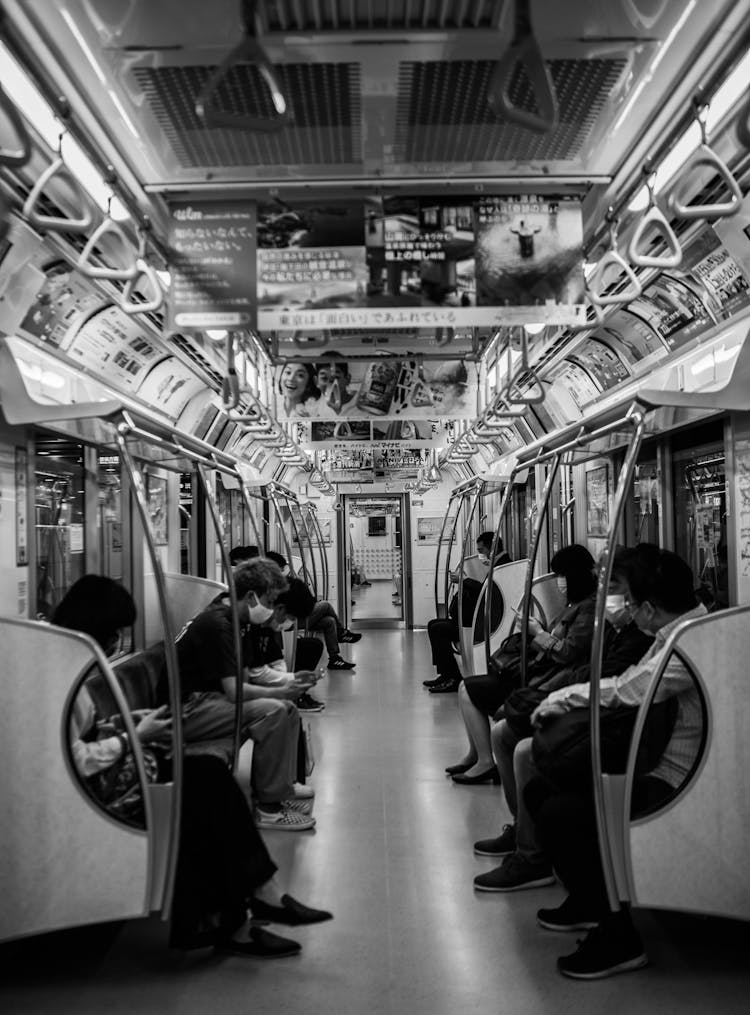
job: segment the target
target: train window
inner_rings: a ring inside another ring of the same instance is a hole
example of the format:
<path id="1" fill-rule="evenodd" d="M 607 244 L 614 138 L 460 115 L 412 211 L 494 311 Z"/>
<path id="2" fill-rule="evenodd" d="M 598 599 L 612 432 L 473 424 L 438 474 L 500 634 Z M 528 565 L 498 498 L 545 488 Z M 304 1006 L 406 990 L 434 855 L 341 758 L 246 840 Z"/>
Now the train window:
<path id="1" fill-rule="evenodd" d="M 729 604 L 728 584 L 725 453 L 723 443 L 712 443 L 677 452 L 674 456 L 674 489 L 675 551 L 689 563 L 694 573 L 699 596 L 709 607 L 725 607 Z"/>
<path id="2" fill-rule="evenodd" d="M 96 520 L 99 549 L 99 572 L 120 582 L 123 578 L 122 527 L 123 522 L 122 507 L 121 465 L 119 455 L 110 453 L 99 453 L 97 457 L 97 515 Z"/>
<path id="3" fill-rule="evenodd" d="M 645 453 L 641 454 L 635 468 L 631 493 L 626 506 L 627 545 L 634 545 L 639 542 L 647 542 L 660 545 L 660 502 L 661 498 L 660 473 L 657 459 L 653 449 L 647 449 Z"/>
<path id="4" fill-rule="evenodd" d="M 41 619 L 50 619 L 55 608 L 70 587 L 85 571 L 85 511 L 83 450 L 82 445 L 65 440 L 41 437 L 36 440 L 35 455 L 36 615 Z"/>

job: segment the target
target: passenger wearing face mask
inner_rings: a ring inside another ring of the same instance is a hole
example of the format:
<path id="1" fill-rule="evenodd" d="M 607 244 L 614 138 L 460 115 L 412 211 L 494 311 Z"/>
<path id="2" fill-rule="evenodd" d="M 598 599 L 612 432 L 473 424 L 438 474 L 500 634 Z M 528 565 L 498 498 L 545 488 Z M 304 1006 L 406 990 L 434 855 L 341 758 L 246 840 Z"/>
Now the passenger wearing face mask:
<path id="1" fill-rule="evenodd" d="M 477 855 L 504 858 L 499 867 L 474 879 L 477 890 L 505 892 L 551 884 L 551 867 L 538 839 L 535 826 L 525 805 L 524 788 L 529 781 L 537 776 L 531 752 L 533 697 L 538 701 L 545 699 L 553 689 L 589 680 L 591 628 L 584 654 L 585 661 L 535 676 L 531 673 L 527 689 L 522 692 L 529 700 L 527 715 L 509 720 L 501 717 L 503 709 L 496 713 L 490 736 L 492 752 L 502 784 L 508 807 L 514 819 L 513 824 L 506 824 L 498 837 L 477 841 L 474 848 Z M 607 599 L 609 604 L 602 660 L 602 677 L 610 677 L 620 673 L 644 654 L 653 639 L 632 623 L 624 604 L 629 563 L 633 552 L 620 547 L 615 553 Z M 553 557 L 553 566 L 562 566 Z M 584 564 L 588 563 L 585 557 L 580 557 Z"/>
<path id="2" fill-rule="evenodd" d="M 295 788 L 300 717 L 292 701 L 311 684 L 265 687 L 242 680 L 242 738 L 253 740 L 252 789 L 257 802 L 256 821 L 258 827 L 294 831 L 312 828 L 315 822 L 305 810 L 307 793 L 300 799 Z M 186 743 L 232 736 L 235 722 L 236 664 L 231 605 L 225 597 L 214 602 L 185 627 L 176 641 L 183 698 L 183 730 Z M 243 678 L 246 668 L 254 665 L 253 627 L 266 623 L 273 615 L 273 603 L 288 584 L 277 565 L 259 557 L 237 568 L 233 575 L 241 627 Z"/>
<path id="3" fill-rule="evenodd" d="M 611 913 L 601 864 L 596 819 L 589 785 L 577 791 L 558 791 L 547 782 L 534 781 L 526 787 L 526 804 L 536 824 L 538 837 L 569 895 L 559 908 L 540 910 L 536 916 L 541 926 L 551 930 L 588 929 L 576 952 L 558 959 L 558 970 L 564 975 L 579 979 L 595 979 L 640 968 L 649 962 L 627 906 Z M 651 544 L 638 544 L 628 564 L 626 605 L 633 623 L 655 639 L 643 657 L 618 675 L 603 678 L 600 683 L 601 709 L 641 705 L 655 669 L 660 665 L 670 635 L 679 623 L 706 614 L 706 607 L 695 603 L 693 574 L 687 564 L 673 553 Z M 704 728 L 701 698 L 692 676 L 679 655 L 671 653 L 653 699 L 655 705 L 671 700 L 677 703 L 675 724 L 656 767 L 645 775 L 637 775 L 632 786 L 632 816 L 661 807 L 682 786 L 699 757 Z M 542 722 L 589 703 L 589 684 L 581 682 L 554 692 L 536 710 L 535 719 Z"/>

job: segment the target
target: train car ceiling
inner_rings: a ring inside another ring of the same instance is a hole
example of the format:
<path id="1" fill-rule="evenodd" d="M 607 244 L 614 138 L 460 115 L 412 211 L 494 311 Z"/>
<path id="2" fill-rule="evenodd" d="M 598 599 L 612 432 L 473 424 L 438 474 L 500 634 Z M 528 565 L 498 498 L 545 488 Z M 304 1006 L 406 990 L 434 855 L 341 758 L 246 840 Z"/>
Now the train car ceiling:
<path id="1" fill-rule="evenodd" d="M 721 386 L 731 375 L 747 330 L 749 258 L 737 253 L 738 227 L 723 227 L 710 212 L 719 205 L 737 211 L 750 182 L 747 109 L 741 108 L 750 66 L 747 3 L 631 0 L 611 4 L 445 0 L 398 4 L 382 0 L 295 5 L 280 0 L 102 3 L 74 0 L 52 5 L 8 0 L 0 40 L 4 89 L 30 123 L 30 160 L 0 170 L 0 191 L 15 209 L 2 261 L 0 330 L 32 340 L 27 326 L 60 281 L 77 292 L 77 337 L 64 347 L 37 333 L 53 360 L 31 364 L 38 390 L 55 373 L 54 362 L 71 364 L 104 325 L 138 351 L 125 365 L 90 368 L 109 394 L 200 442 L 245 460 L 266 480 L 308 475 L 326 487 L 317 457 L 301 448 L 309 436 L 275 419 L 278 371 L 286 363 L 314 363 L 333 351 L 354 365 L 380 357 L 399 361 L 413 404 L 447 417 L 451 409 L 432 400 L 430 381 L 451 363 L 460 363 L 476 389 L 476 407 L 425 463 L 421 483 L 491 471 L 507 475 L 520 449 L 635 392 L 645 382 L 688 391 Z M 580 196 L 590 302 L 585 323 L 531 328 L 394 327 L 246 332 L 236 350 L 223 334 L 167 332 L 162 289 L 168 287 L 167 233 L 168 201 L 225 197 L 275 203 L 288 231 L 296 200 L 524 192 Z M 705 96 L 711 157 L 703 153 L 693 99 Z M 227 396 L 234 354 L 249 395 L 235 405 Z M 36 201 L 33 187 L 59 154 L 68 169 L 51 177 Z M 541 59 L 528 48 L 523 71 L 513 61 L 530 25 Z M 209 125 L 243 117 L 254 130 Z M 59 230 L 44 224 L 59 213 L 69 221 Z"/>

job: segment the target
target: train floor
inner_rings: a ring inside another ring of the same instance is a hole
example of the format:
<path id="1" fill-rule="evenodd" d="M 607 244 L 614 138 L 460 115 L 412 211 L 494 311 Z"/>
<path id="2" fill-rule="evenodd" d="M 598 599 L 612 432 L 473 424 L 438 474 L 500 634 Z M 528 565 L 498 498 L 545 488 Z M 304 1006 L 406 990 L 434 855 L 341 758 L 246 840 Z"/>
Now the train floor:
<path id="1" fill-rule="evenodd" d="M 372 579 L 370 586 L 352 586 L 352 599 L 354 603 L 352 610 L 352 622 L 372 620 L 400 620 L 402 616 L 402 609 L 401 600 L 395 596 L 395 587 L 393 579 Z"/>
<path id="2" fill-rule="evenodd" d="M 316 831 L 304 833 L 265 833 L 284 888 L 308 904 L 333 909 L 334 921 L 304 928 L 272 928 L 303 943 L 301 955 L 277 961 L 168 951 L 166 925 L 155 919 L 70 931 L 0 947 L 3 966 L 0 1007 L 4 1012 L 91 1015 L 136 1013 L 313 1015 L 415 1015 L 579 1013 L 746 1013 L 750 986 L 747 926 L 731 921 L 646 912 L 636 914 L 652 963 L 647 969 L 595 982 L 566 981 L 555 969 L 555 957 L 574 950 L 577 935 L 545 932 L 534 923 L 537 907 L 557 905 L 564 896 L 560 886 L 501 895 L 474 893 L 471 878 L 496 864 L 471 853 L 474 839 L 496 834 L 507 817 L 501 789 L 491 786 L 461 787 L 449 782 L 442 769 L 459 758 L 463 745 L 455 695 L 429 696 L 421 682 L 431 675 L 425 631 L 370 630 L 357 645 L 343 647 L 358 666 L 351 672 L 333 672 L 318 688 L 327 710 L 310 718 L 316 750 Z"/>

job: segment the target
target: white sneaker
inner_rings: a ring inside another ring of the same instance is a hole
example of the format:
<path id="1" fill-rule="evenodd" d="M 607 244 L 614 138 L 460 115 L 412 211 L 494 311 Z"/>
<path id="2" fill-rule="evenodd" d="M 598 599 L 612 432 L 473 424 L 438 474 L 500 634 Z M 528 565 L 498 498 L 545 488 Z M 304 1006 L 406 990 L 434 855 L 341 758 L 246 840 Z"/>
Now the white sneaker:
<path id="1" fill-rule="evenodd" d="M 307 815 L 311 814 L 314 806 L 314 799 L 291 799 L 282 801 L 282 807 L 291 811 Z"/>
<path id="2" fill-rule="evenodd" d="M 315 796 L 315 792 L 313 788 L 305 784 L 294 783 L 293 788 L 293 794 L 295 799 L 310 799 Z"/>
<path id="3" fill-rule="evenodd" d="M 315 819 L 309 816 L 283 806 L 279 812 L 266 812 L 259 808 L 255 812 L 256 826 L 260 829 L 274 829 L 286 831 L 301 831 L 311 829 L 315 826 Z"/>

